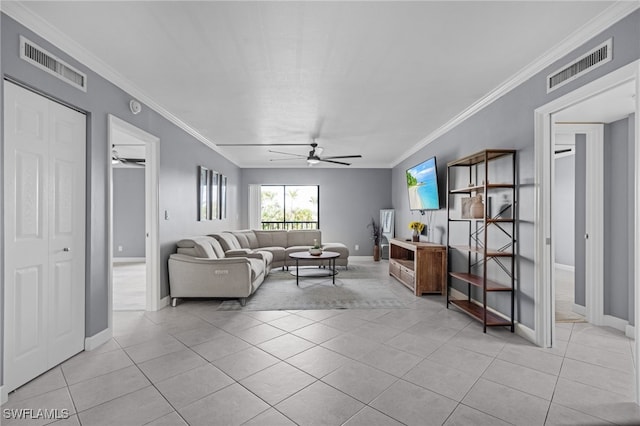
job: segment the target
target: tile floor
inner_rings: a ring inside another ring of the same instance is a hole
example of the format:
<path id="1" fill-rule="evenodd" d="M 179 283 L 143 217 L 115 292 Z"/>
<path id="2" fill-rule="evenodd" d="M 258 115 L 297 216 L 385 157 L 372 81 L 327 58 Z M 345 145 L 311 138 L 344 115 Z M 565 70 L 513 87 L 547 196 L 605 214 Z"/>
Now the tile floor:
<path id="1" fill-rule="evenodd" d="M 146 264 L 143 262 L 113 262 L 113 310 L 117 311 L 124 310 L 142 310 L 146 309 Z"/>
<path id="2" fill-rule="evenodd" d="M 584 316 L 573 311 L 573 307 L 575 299 L 574 292 L 575 292 L 574 273 L 560 268 L 556 268 L 555 273 L 556 319 L 557 322 L 584 322 L 586 321 Z"/>
<path id="3" fill-rule="evenodd" d="M 12 393 L 3 409 L 30 408 L 68 409 L 72 416 L 56 425 L 349 425 L 571 425 L 640 424 L 640 409 L 634 402 L 632 341 L 614 330 L 582 323 L 559 324 L 559 343 L 554 349 L 540 349 L 504 329 L 492 329 L 484 335 L 479 324 L 453 309 L 446 310 L 441 296 L 417 298 L 409 309 L 235 312 L 216 311 L 219 301 L 189 301 L 155 312 L 114 312 L 114 338 L 96 350 L 81 353 Z M 20 421 L 2 418 L 3 426 L 47 423 Z"/>

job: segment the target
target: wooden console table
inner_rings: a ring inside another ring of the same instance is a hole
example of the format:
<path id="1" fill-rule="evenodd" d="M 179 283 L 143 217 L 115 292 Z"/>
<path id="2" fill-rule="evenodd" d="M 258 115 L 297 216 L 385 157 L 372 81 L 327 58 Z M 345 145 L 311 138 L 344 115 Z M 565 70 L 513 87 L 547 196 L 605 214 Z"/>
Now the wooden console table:
<path id="1" fill-rule="evenodd" d="M 447 259 L 446 246 L 430 243 L 405 241 L 394 239 L 390 240 L 389 274 L 413 291 L 416 297 L 426 293 L 432 293 L 445 294 L 446 288 L 447 268 L 446 263 Z"/>

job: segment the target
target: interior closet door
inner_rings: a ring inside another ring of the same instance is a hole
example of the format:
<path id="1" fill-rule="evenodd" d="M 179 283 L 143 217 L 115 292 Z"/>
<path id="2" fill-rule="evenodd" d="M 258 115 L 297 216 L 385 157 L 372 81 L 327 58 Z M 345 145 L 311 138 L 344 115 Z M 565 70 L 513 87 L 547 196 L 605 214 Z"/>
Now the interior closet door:
<path id="1" fill-rule="evenodd" d="M 86 212 L 85 179 L 86 119 L 85 115 L 9 82 L 5 82 L 4 152 L 5 250 L 5 296 L 4 365 L 5 383 L 9 392 L 84 349 L 85 239 L 85 218 Z"/>

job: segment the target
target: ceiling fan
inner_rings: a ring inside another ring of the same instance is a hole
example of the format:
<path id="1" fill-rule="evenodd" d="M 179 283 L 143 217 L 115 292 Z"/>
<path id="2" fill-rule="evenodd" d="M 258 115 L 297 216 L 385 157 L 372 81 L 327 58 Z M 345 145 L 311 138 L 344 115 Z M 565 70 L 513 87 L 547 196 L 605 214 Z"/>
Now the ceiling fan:
<path id="1" fill-rule="evenodd" d="M 127 164 L 136 166 L 140 166 L 145 167 L 145 158 L 126 158 L 120 155 L 117 150 L 115 143 L 112 147 L 112 165 L 123 164 Z M 120 146 L 125 146 L 124 144 Z"/>
<path id="2" fill-rule="evenodd" d="M 337 156 L 321 157 L 322 149 L 314 140 L 311 144 L 309 144 L 312 148 L 308 155 L 303 155 L 279 151 L 269 150 L 269 152 L 274 153 L 288 155 L 295 157 L 296 158 L 284 158 L 272 159 L 269 161 L 275 161 L 292 160 L 296 159 L 305 158 L 309 166 L 317 164 L 321 162 L 325 162 L 332 163 L 349 166 L 351 163 L 340 161 L 336 161 L 337 159 L 356 158 L 361 158 L 363 155 L 351 155 Z"/>

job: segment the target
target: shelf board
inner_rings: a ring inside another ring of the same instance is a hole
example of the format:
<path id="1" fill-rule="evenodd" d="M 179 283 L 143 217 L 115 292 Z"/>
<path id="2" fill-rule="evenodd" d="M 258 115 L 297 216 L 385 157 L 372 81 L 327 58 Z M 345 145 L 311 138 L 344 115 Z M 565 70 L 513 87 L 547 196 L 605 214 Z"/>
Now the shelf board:
<path id="1" fill-rule="evenodd" d="M 397 258 L 391 258 L 392 260 L 401 265 L 411 270 L 414 270 L 414 260 Z"/>
<path id="2" fill-rule="evenodd" d="M 492 250 L 487 249 L 485 254 L 484 249 L 471 246 L 453 245 L 449 248 L 480 254 L 487 257 L 511 257 L 514 255 L 510 252 L 504 252 Z"/>
<path id="3" fill-rule="evenodd" d="M 468 283 L 477 287 L 482 288 L 483 286 L 483 277 L 476 275 L 467 273 L 457 272 L 451 272 L 448 274 L 452 277 Z M 512 291 L 512 288 L 506 285 L 487 279 L 486 282 L 486 292 L 508 291 Z"/>
<path id="4" fill-rule="evenodd" d="M 474 318 L 483 323 L 485 309 L 481 306 L 468 300 L 456 300 L 452 299 L 448 301 L 458 308 L 469 314 Z M 486 326 L 511 326 L 511 322 L 504 318 L 489 311 L 486 311 Z"/>
<path id="5" fill-rule="evenodd" d="M 448 220 L 452 222 L 460 222 L 481 221 L 479 222 L 485 221 L 484 219 L 482 218 L 449 218 Z M 487 223 L 513 223 L 514 221 L 513 219 L 501 218 L 492 218 L 486 220 Z"/>
<path id="6" fill-rule="evenodd" d="M 485 161 L 485 159 L 490 160 L 496 159 L 505 156 L 510 155 L 514 155 L 516 151 L 515 150 L 497 149 L 487 150 L 481 151 L 463 158 L 448 163 L 447 165 L 448 167 L 455 166 L 470 166 L 481 163 Z"/>
<path id="7" fill-rule="evenodd" d="M 470 186 L 465 188 L 461 188 L 453 189 L 448 192 L 451 194 L 462 194 L 474 192 L 484 192 L 485 185 L 479 185 L 477 186 Z M 499 189 L 501 188 L 506 189 L 510 189 L 514 188 L 514 184 L 486 184 L 487 189 Z"/>

